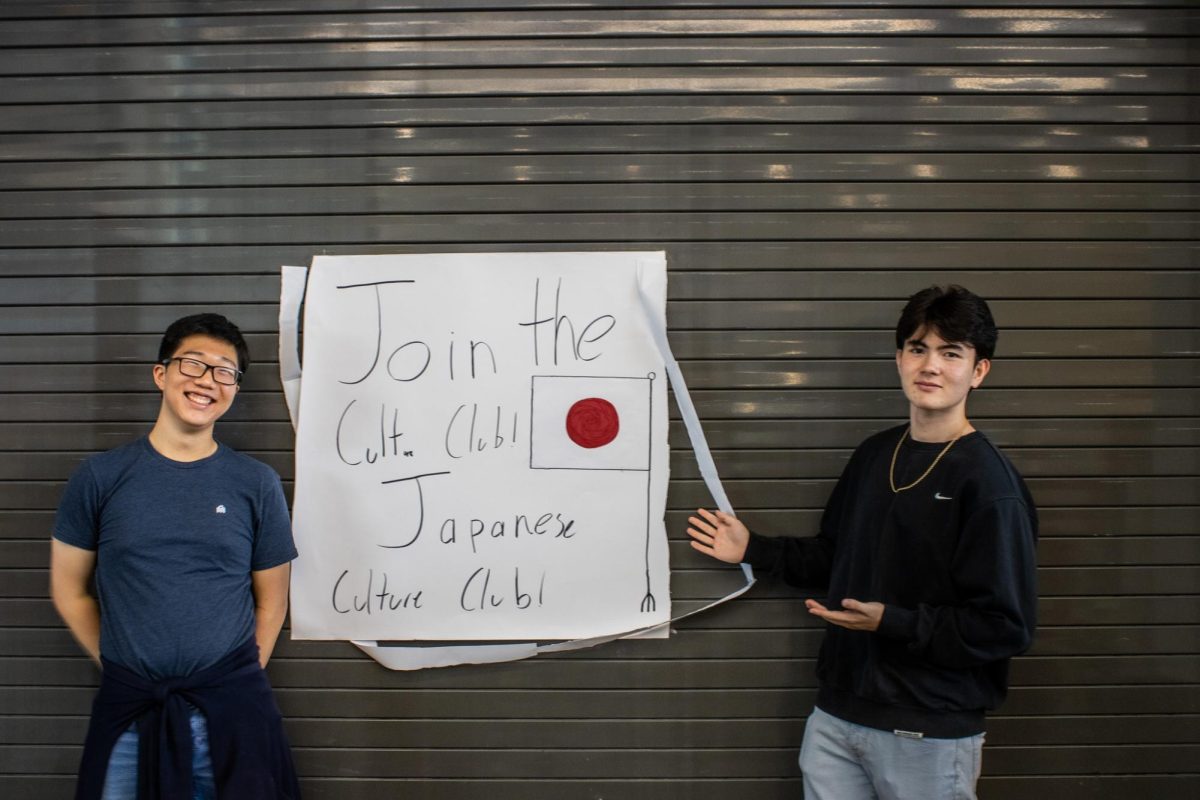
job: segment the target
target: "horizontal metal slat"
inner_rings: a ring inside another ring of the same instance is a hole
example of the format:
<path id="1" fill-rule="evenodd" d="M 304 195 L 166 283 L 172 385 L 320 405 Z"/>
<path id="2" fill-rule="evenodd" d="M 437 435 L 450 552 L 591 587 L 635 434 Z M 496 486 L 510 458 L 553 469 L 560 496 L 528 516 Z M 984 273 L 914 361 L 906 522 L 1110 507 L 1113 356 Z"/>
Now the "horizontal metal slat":
<path id="1" fill-rule="evenodd" d="M 1189 125 L 1071 125 L 1059 123 L 986 125 L 890 124 L 716 124 L 700 122 L 683 127 L 671 125 L 562 125 L 544 126 L 398 127 L 181 131 L 0 134 L 0 161 L 76 161 L 83 153 L 90 160 L 299 157 L 469 155 L 643 153 L 792 153 L 874 151 L 934 153 L 957 152 L 1194 152 L 1200 148 Z"/>
<path id="2" fill-rule="evenodd" d="M 667 301 L 668 329 L 875 329 L 882 332 L 893 331 L 900 306 L 900 297 L 888 301 L 872 300 L 750 300 L 733 303 L 721 301 Z M 9 306 L 0 317 L 0 334 L 83 334 L 95 332 L 130 333 L 159 333 L 175 320 L 187 314 L 213 311 L 227 315 L 247 333 L 278 330 L 278 308 L 276 304 L 231 304 L 226 301 L 172 305 L 108 305 L 95 303 L 85 306 Z M 1002 329 L 1031 328 L 1047 331 L 1059 329 L 1144 329 L 1197 328 L 1197 307 L 1193 300 L 1159 299 L 1098 300 L 992 299 L 989 304 Z"/>
<path id="3" fill-rule="evenodd" d="M 139 16 L 172 16 L 181 14 L 236 15 L 271 13 L 329 13 L 328 3 L 317 0 L 92 0 L 84 6 L 73 0 L 7 0 L 0 12 L 0 19 L 43 18 L 50 16 L 61 19 Z M 441 10 L 536 10 L 561 8 L 561 0 L 528 0 L 501 2 L 494 0 L 439 0 Z M 879 6 L 901 7 L 914 6 L 923 8 L 948 6 L 954 8 L 995 7 L 995 0 L 859 0 L 854 5 L 864 8 Z M 398 12 L 427 10 L 427 5 L 418 0 L 357 0 L 352 7 L 355 12 Z M 1022 0 L 1022 6 L 1033 8 L 1050 6 L 1056 9 L 1093 6 L 1090 0 Z M 795 7 L 795 0 L 734 0 L 723 5 L 730 6 L 748 5 L 752 8 Z M 628 0 L 588 0 L 580 5 L 592 10 L 629 8 Z M 1162 7 L 1162 0 L 1107 0 L 1106 7 Z M 660 8 L 693 8 L 700 5 L 693 0 L 659 0 L 654 4 Z M 806 7 L 845 6 L 845 0 L 807 0 Z"/>
<path id="4" fill-rule="evenodd" d="M 266 188 L 15 191 L 0 193 L 0 219 L 44 218 L 326 215 L 449 212 L 457 213 L 638 212 L 758 210 L 765 212 L 874 210 L 930 211 L 935 210 L 978 211 L 1020 209 L 1027 211 L 1186 211 L 1200 208 L 1200 189 L 1192 184 L 1132 183 L 1009 183 L 774 183 L 650 184 L 499 184 L 495 185 L 326 187 L 310 191 L 288 188 Z"/>
<path id="5" fill-rule="evenodd" d="M 1194 122 L 1199 114 L 1186 94 L 1138 95 L 955 94 L 912 96 L 849 94 L 805 95 L 745 95 L 667 93 L 650 96 L 626 95 L 530 96 L 515 104 L 505 97 L 404 97 L 382 98 L 264 99 L 251 103 L 229 100 L 134 102 L 85 102 L 9 104 L 0 119 L 0 131 L 218 130 L 222 129 L 311 127 L 315 119 L 338 127 L 479 124 L 553 124 L 738 122 L 743 123 L 801 122 L 962 122 L 1156 123 Z"/>
<path id="6" fill-rule="evenodd" d="M 783 280 L 803 281 L 807 272 L 851 273 L 840 280 L 854 281 L 854 272 L 894 273 L 883 281 L 886 294 L 875 288 L 875 281 L 854 283 L 854 296 L 873 296 L 899 300 L 911 293 L 915 284 L 903 281 L 903 273 L 940 274 L 942 279 L 989 280 L 987 272 L 1009 272 L 1015 267 L 1054 275 L 1061 271 L 1084 271 L 1088 274 L 1144 270 L 1148 273 L 1167 270 L 1182 272 L 1182 280 L 1194 279 L 1194 264 L 1200 257 L 1200 241 L 1055 241 L 1045 242 L 984 240 L 922 242 L 853 240 L 809 241 L 800 246 L 791 242 L 648 242 L 632 239 L 624 242 L 604 243 L 581 241 L 557 248 L 520 243 L 387 243 L 347 245 L 336 249 L 336 254 L 523 251 L 555 249 L 599 251 L 664 249 L 667 253 L 672 294 L 678 273 L 716 271 L 774 271 Z M 275 278 L 280 265 L 308 265 L 315 254 L 329 252 L 300 244 L 269 246 L 244 244 L 221 247 L 195 246 L 84 248 L 0 249 L 0 271 L 6 278 L 68 276 L 118 277 L 168 275 L 182 279 L 195 275 L 250 275 Z M 1029 283 L 1022 281 L 1003 287 L 1003 295 L 1022 289 Z M 1073 292 L 1090 291 L 1077 280 Z M 895 319 L 872 327 L 893 328 Z M 1061 285 L 1051 280 L 1049 288 Z"/>
<path id="7" fill-rule="evenodd" d="M 692 659 L 751 652 L 764 659 L 816 656 L 824 633 L 820 627 L 807 627 L 779 630 L 680 630 L 667 641 L 617 641 L 596 652 L 594 656 L 615 659 Z M 1200 648 L 1200 626 L 1150 626 L 1141 625 L 1116 628 L 1103 627 L 1075 629 L 1043 628 L 1038 634 L 1030 655 L 1048 656 L 1053 655 L 1072 656 L 1186 654 Z M 42 657 L 79 656 L 80 646 L 65 629 L 9 631 L 0 647 L 0 657 Z M 297 643 L 281 641 L 273 658 L 305 657 L 306 648 Z"/>
<path id="8" fill-rule="evenodd" d="M 521 720 L 494 718 L 481 714 L 488 722 L 431 719 L 423 720 L 354 720 L 286 719 L 289 741 L 298 749 L 364 747 L 465 748 L 490 747 L 497 741 L 522 741 L 535 748 L 605 747 L 617 742 L 645 748 L 702 748 L 725 747 L 734 740 L 742 747 L 778 747 L 801 742 L 805 719 L 796 717 L 765 720 L 559 720 L 553 719 Z M 1025 720 L 991 717 L 988 726 L 988 743 L 994 747 L 1035 744 L 1055 745 L 1067 740 L 1090 744 L 1124 745 L 1131 739 L 1142 743 L 1189 744 L 1189 728 L 1200 722 L 1195 715 L 1179 714 L 1130 718 L 1123 716 Z M 77 746 L 86 733 L 86 719 L 23 716 L 0 719 L 0 743 Z"/>
<path id="9" fill-rule="evenodd" d="M 671 67 L 608 67 L 384 70 L 218 73 L 91 77 L 0 77 L 0 91 L 11 103 L 29 103 L 191 101 L 414 96 L 520 96 L 586 94 L 656 95 L 661 94 L 823 94 L 827 93 L 912 94 L 994 93 L 1013 94 L 1179 94 L 1191 91 L 1200 69 L 1192 66 L 1128 66 L 1121 69 L 1087 66 L 821 66 L 693 66 L 684 74 Z M 12 43 L 7 28 L 0 30 L 0 45 Z"/>
<path id="10" fill-rule="evenodd" d="M 488 747 L 496 741 L 527 741 L 531 747 L 557 748 L 568 742 L 573 747 L 602 747 L 618 741 L 648 748 L 693 747 L 720 747 L 737 740 L 739 746 L 774 747 L 801 741 L 805 720 L 794 717 L 771 720 L 516 720 L 489 717 L 486 726 L 474 721 L 426 720 L 352 720 L 288 719 L 286 725 L 291 744 L 303 750 L 318 747 L 417 747 L 450 748 Z M 1132 739 L 1141 743 L 1187 744 L 1191 727 L 1198 723 L 1195 715 L 1178 714 L 1133 718 L 1123 716 L 1053 719 L 989 718 L 988 741 L 994 747 L 1041 743 L 1051 745 L 1067 740 L 1088 744 L 1123 744 Z M 78 746 L 86 731 L 86 719 L 24 716 L 0 719 L 0 744 L 14 744 Z"/>
<path id="11" fill-rule="evenodd" d="M 55 20 L 11 20 L 0 35 L 0 46 L 83 46 L 145 44 L 187 44 L 199 41 L 430 40 L 453 38 L 494 39 L 541 37 L 689 36 L 872 35 L 996 36 L 1014 33 L 1014 23 L 1029 22 L 1032 15 L 1041 35 L 1121 36 L 1174 35 L 1196 23 L 1197 16 L 1191 9 L 1153 8 L 1132 12 L 1116 8 L 1087 10 L 1045 9 L 1034 12 L 1018 8 L 974 12 L 964 9 L 923 9 L 918 13 L 900 9 L 757 8 L 752 14 L 739 9 L 623 9 L 619 13 L 579 10 L 569 12 L 540 9 L 536 12 L 482 10 L 341 15 L 333 14 L 262 16 L 250 27 L 237 17 L 220 16 L 138 17 L 110 21 L 99 17 L 90 25 L 65 28 Z"/>
<path id="12" fill-rule="evenodd" d="M 823 304 L 855 302 L 891 309 L 897 316 L 905 298 L 916 289 L 960 280 L 995 304 L 1006 304 L 1015 298 L 1047 302 L 1060 301 L 1059 306 L 1083 300 L 1106 299 L 1181 301 L 1200 298 L 1200 276 L 1196 272 L 1137 270 L 1102 271 L 1000 270 L 981 272 L 892 271 L 796 272 L 754 271 L 748 268 L 737 272 L 678 272 L 669 277 L 668 302 L 681 307 L 684 301 L 781 301 L 794 299 L 820 309 Z M 3 306 L 168 304 L 183 296 L 193 303 L 219 303 L 236 296 L 240 303 L 276 304 L 280 290 L 280 276 L 269 267 L 266 275 L 232 275 L 60 276 L 0 278 L 0 302 Z M 881 331 L 806 330 L 806 334 L 849 339 L 865 337 L 886 345 L 891 337 Z M 397 305 L 415 301 L 421 295 L 419 286 L 394 298 Z M 277 341 L 265 339 L 261 355 L 275 355 Z M 1102 330 L 1086 333 L 1101 342 L 1114 332 Z M 814 325 L 799 317 L 794 328 L 811 329 Z M 1105 350 L 1095 346 L 1086 356 L 1109 355 Z M 892 351 L 872 349 L 870 355 L 892 356 Z M 1191 332 L 1171 332 L 1186 341 Z M 1053 340 L 1062 334 L 1040 334 L 1044 339 Z M 890 323 L 874 327 L 886 330 L 894 326 Z M 1038 332 L 1014 331 L 1027 337 Z M 91 333 L 101 335 L 110 332 L 97 329 Z M 1056 344 L 1046 340 L 1042 348 Z"/>
<path id="13" fill-rule="evenodd" d="M 394 675 L 395 684 L 374 690 L 333 687 L 279 688 L 275 691 L 287 725 L 297 718 L 368 720 L 476 720 L 481 716 L 516 719 L 565 718 L 588 720 L 620 718 L 633 719 L 689 719 L 802 718 L 811 711 L 816 692 L 812 687 L 790 687 L 779 689 L 731 689 L 726 686 L 692 690 L 670 691 L 626 687 L 623 691 L 591 690 L 516 690 L 492 687 L 488 678 L 471 668 L 454 670 L 461 680 L 461 689 L 423 689 L 412 687 L 396 692 L 403 676 Z M 1092 715 L 1119 714 L 1133 707 L 1147 714 L 1194 714 L 1200 711 L 1200 688 L 1194 685 L 1105 685 L 1068 687 L 1013 687 L 1003 708 L 1003 714 L 1042 718 L 1048 715 Z M 0 686 L 0 703 L 13 714 L 88 716 L 95 688 L 91 687 Z M 357 659 L 366 658 L 347 643 L 347 652 L 358 652 Z"/>
<path id="14" fill-rule="evenodd" d="M 592 154 L 586 157 L 548 154 L 477 156 L 471 159 L 449 156 L 350 156 L 318 158 L 127 161 L 13 162 L 0 175 L 0 189 L 50 189 L 187 187 L 294 186 L 303 189 L 340 184 L 520 184 L 612 182 L 624 183 L 786 181 L 1033 181 L 1175 181 L 1200 169 L 1200 158 L 1190 154 L 1149 153 L 963 154 L 881 152 L 812 154 L 657 154 L 635 155 Z M 623 241 L 640 241 L 645 232 L 632 229 Z M 248 237 L 240 244 L 256 244 L 254 237 Z M 601 237 L 576 236 L 589 242 Z M 124 241 L 109 246 L 128 246 Z"/>
<path id="15" fill-rule="evenodd" d="M 639 688 L 682 691 L 707 688 L 726 690 L 733 684 L 748 689 L 785 688 L 811 688 L 815 683 L 811 676 L 812 660 L 707 659 L 700 661 L 649 661 L 621 662 L 565 658 L 528 661 L 477 667 L 470 679 L 490 688 L 554 690 Z M 1012 686 L 1076 686 L 1081 684 L 1140 685 L 1195 682 L 1197 667 L 1194 656 L 1158 655 L 1150 656 L 1050 657 L 1025 656 L 1013 661 Z M 364 688 L 447 689 L 461 685 L 464 679 L 462 671 L 424 670 L 399 676 L 366 659 L 345 662 L 285 660 L 271 663 L 271 683 L 278 689 L 320 686 L 324 688 Z M 0 658 L 0 686 L 95 686 L 96 666 L 85 657 L 74 659 Z"/>
<path id="16" fill-rule="evenodd" d="M 0 75 L 87 75 L 266 71 L 302 68 L 312 70 L 414 68 L 580 66 L 654 66 L 814 64 L 1113 64 L 1186 64 L 1192 57 L 1185 38 L 1109 37 L 975 37 L 907 36 L 900 42 L 881 37 L 829 36 L 756 36 L 752 38 L 689 35 L 685 37 L 628 37 L 618 48 L 609 43 L 545 37 L 506 40 L 502 46 L 482 46 L 478 40 L 428 39 L 379 40 L 367 45 L 357 41 L 270 42 L 247 44 L 179 44 L 169 49 L 143 45 L 111 47 L 30 48 L 16 47 L 0 52 Z"/>
<path id="17" fill-rule="evenodd" d="M 198 244 L 211 245 L 312 242 L 314 248 L 369 241 L 419 241 L 536 242 L 558 247 L 576 240 L 624 241 L 631 234 L 644 241 L 762 239 L 797 241 L 846 238 L 934 240 L 939 239 L 1123 239 L 1186 240 L 1200 237 L 1200 218 L 1189 212 L 952 212 L 848 211 L 844 212 L 779 212 L 768 215 L 752 212 L 718 212 L 493 214 L 463 215 L 448 214 L 261 217 L 124 218 L 10 221 L 0 231 L 0 247 L 105 246 Z"/>

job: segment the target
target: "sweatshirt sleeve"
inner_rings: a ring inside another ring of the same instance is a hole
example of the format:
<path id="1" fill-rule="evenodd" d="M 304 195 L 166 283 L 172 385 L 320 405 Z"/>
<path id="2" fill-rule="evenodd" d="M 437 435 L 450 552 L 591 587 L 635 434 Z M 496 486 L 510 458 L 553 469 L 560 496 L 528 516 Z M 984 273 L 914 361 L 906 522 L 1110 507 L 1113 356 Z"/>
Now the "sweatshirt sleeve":
<path id="1" fill-rule="evenodd" d="M 951 568 L 959 601 L 953 605 L 919 605 L 913 610 L 890 605 L 886 608 L 878 634 L 907 641 L 909 650 L 934 664 L 950 668 L 969 668 L 1017 655 L 1030 647 L 1036 623 L 1036 532 L 1029 507 L 1018 497 L 999 499 L 977 510 L 968 520 L 956 550 Z"/>
<path id="2" fill-rule="evenodd" d="M 828 585 L 832 556 L 832 547 L 819 536 L 801 537 L 767 537 L 752 532 L 744 560 L 754 568 L 783 578 L 789 585 L 816 588 L 822 588 Z"/>

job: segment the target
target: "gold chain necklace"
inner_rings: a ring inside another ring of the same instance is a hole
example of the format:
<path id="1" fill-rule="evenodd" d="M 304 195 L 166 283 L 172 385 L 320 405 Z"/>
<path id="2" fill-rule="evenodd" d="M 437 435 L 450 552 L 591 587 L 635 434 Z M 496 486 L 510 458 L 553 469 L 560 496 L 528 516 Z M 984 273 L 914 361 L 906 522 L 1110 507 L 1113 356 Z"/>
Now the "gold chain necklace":
<path id="1" fill-rule="evenodd" d="M 889 470 L 889 485 L 894 494 L 911 489 L 917 485 L 928 476 L 960 437 L 965 434 L 965 430 L 954 436 L 941 451 L 926 470 L 912 483 L 898 488 L 895 483 L 894 476 L 894 471 L 896 463 L 903 441 L 908 437 L 911 426 L 909 426 L 901 436 L 893 453 Z"/>

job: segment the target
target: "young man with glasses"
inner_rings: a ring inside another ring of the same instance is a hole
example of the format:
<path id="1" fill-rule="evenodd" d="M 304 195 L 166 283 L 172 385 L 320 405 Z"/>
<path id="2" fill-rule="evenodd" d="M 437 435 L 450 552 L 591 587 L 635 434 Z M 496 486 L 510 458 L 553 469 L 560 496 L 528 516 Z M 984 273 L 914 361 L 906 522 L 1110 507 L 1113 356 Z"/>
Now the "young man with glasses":
<path id="1" fill-rule="evenodd" d="M 103 668 L 84 751 L 76 797 L 118 800 L 141 798 L 294 798 L 300 796 L 280 716 L 264 672 L 286 614 L 290 561 L 296 556 L 286 502 L 276 472 L 214 440 L 213 425 L 231 406 L 249 362 L 248 349 L 238 328 L 218 314 L 198 314 L 177 320 L 166 331 L 151 375 L 162 396 L 157 420 L 147 436 L 87 460 L 73 474 L 58 508 L 51 549 L 51 592 L 55 606 L 84 650 Z"/>
<path id="2" fill-rule="evenodd" d="M 872 436 L 856 449 L 832 493 L 815 537 L 767 537 L 752 533 L 734 516 L 699 509 L 688 530 L 694 549 L 730 564 L 745 561 L 794 585 L 822 590 L 821 599 L 806 599 L 808 612 L 828 623 L 817 666 L 819 689 L 816 707 L 806 726 L 800 757 L 806 800 L 908 800 L 933 797 L 973 800 L 981 763 L 985 711 L 996 707 L 1006 694 L 1009 659 L 1027 649 L 1034 633 L 1036 512 L 1025 484 L 1010 462 L 966 417 L 967 397 L 987 376 L 998 333 L 986 302 L 959 286 L 929 288 L 911 297 L 896 328 L 896 362 L 902 388 L 909 402 L 909 423 Z"/>

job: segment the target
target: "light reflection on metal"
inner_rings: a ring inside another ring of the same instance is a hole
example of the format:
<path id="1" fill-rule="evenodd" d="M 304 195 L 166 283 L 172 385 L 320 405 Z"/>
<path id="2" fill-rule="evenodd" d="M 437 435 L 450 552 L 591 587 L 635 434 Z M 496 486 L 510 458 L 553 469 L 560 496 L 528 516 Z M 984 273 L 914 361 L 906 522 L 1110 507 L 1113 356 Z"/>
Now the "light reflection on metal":
<path id="1" fill-rule="evenodd" d="M 759 414 L 759 404 L 752 402 L 738 402 L 733 404 L 733 410 L 735 414 L 751 416 Z"/>
<path id="2" fill-rule="evenodd" d="M 886 208 L 891 206 L 889 199 L 889 195 L 881 193 L 873 193 L 866 195 L 865 199 L 868 206 L 872 208 Z"/>
<path id="3" fill-rule="evenodd" d="M 1065 179 L 1077 179 L 1082 177 L 1080 170 L 1077 166 L 1069 165 L 1049 165 L 1045 171 L 1046 176 L 1050 178 Z"/>
<path id="4" fill-rule="evenodd" d="M 776 180 L 789 180 L 793 179 L 793 167 L 789 164 L 769 164 L 767 171 L 767 175 L 769 179 Z"/>
<path id="5" fill-rule="evenodd" d="M 395 138 L 399 140 L 405 140 L 414 138 L 415 134 L 415 130 L 412 128 L 398 128 L 395 132 Z"/>
<path id="6" fill-rule="evenodd" d="M 529 182 L 531 179 L 532 167 L 528 165 L 517 165 L 512 168 L 513 180 L 519 182 Z"/>
<path id="7" fill-rule="evenodd" d="M 1121 147 L 1143 149 L 1151 147 L 1147 136 L 1122 136 L 1115 139 Z"/>
<path id="8" fill-rule="evenodd" d="M 413 167 L 397 167 L 393 172 L 392 182 L 397 183 L 409 183 L 413 180 L 414 172 Z"/>
<path id="9" fill-rule="evenodd" d="M 1071 9 L 1035 9 L 1023 8 L 1018 11 L 1002 9 L 962 9 L 956 15 L 965 18 L 995 18 L 1018 17 L 1022 19 L 1038 18 L 1046 20 L 1086 20 L 1110 18 L 1112 14 L 1105 10 Z"/>
<path id="10" fill-rule="evenodd" d="M 785 372 L 779 377 L 782 377 L 782 384 L 789 387 L 802 386 L 808 384 L 807 374 L 803 372 Z"/>
<path id="11" fill-rule="evenodd" d="M 914 164 L 909 169 L 911 176 L 919 178 L 929 178 L 936 179 L 941 177 L 941 168 L 935 165 L 929 164 Z"/>
<path id="12" fill-rule="evenodd" d="M 938 29 L 939 24 L 936 20 L 902 19 L 889 20 L 888 19 L 831 20 L 805 20 L 805 30 L 814 34 L 883 34 L 887 33 L 900 34 L 932 33 Z"/>
<path id="13" fill-rule="evenodd" d="M 1049 77 L 1029 75 L 1007 77 L 994 77 L 974 76 L 952 78 L 951 83 L 953 88 L 964 91 L 1001 92 L 1042 91 L 1065 93 L 1116 90 L 1111 81 L 1105 78 L 1065 77 Z"/>
<path id="14" fill-rule="evenodd" d="M 1006 22 L 1002 27 L 1005 32 L 1021 34 L 1030 34 L 1051 33 L 1055 32 L 1057 25 L 1057 21 L 1046 21 L 1021 20 Z"/>

